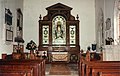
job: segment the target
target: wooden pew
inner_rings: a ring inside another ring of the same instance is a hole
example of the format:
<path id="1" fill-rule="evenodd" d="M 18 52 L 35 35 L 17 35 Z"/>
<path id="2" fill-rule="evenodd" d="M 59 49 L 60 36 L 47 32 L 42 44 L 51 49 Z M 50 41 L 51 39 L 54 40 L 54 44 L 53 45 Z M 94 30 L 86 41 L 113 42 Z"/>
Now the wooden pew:
<path id="1" fill-rule="evenodd" d="M 8 67 L 13 69 L 17 68 L 21 69 L 19 68 L 24 69 L 32 67 L 33 69 L 33 76 L 45 76 L 45 60 L 43 59 L 35 59 L 29 60 L 31 59 L 26 60 L 28 59 L 19 60 L 15 60 L 11 59 L 13 60 L 0 60 L 0 67 L 2 68 L 6 67 L 4 68 Z"/>
<path id="2" fill-rule="evenodd" d="M 84 64 L 86 66 L 85 71 L 86 69 L 86 76 L 90 76 L 91 73 L 93 75 L 91 76 L 101 76 L 103 73 L 111 75 L 115 74 L 119 74 L 120 76 L 120 61 L 90 61 L 92 62 L 88 62 Z M 98 74 L 99 74 L 100 75 L 98 75 Z"/>
<path id="3" fill-rule="evenodd" d="M 45 69 L 42 68 L 43 65 L 43 61 L 42 62 L 40 60 L 2 60 L 2 63 L 0 63 L 1 64 L 7 65 L 7 68 L 9 66 L 9 67 L 12 67 L 14 69 L 14 66 L 15 68 L 22 68 L 24 69 L 29 67 L 33 67 L 35 69 L 33 70 L 34 71 L 34 76 L 44 76 Z M 9 64 L 8 66 L 7 64 Z M 17 65 L 16 67 L 15 65 Z M 18 67 L 19 65 L 20 67 Z M 44 69 L 44 72 L 43 72 Z M 46 64 L 44 63 L 44 64 Z M 31 65 L 33 65 L 31 66 Z M 12 66 L 13 65 L 13 66 Z M 20 65 L 21 65 L 21 66 Z M 45 66 L 45 65 L 44 65 Z"/>
<path id="4" fill-rule="evenodd" d="M 79 70 L 80 68 L 80 72 L 79 76 L 119 76 L 120 74 L 120 61 L 107 61 L 97 60 L 91 61 L 90 57 L 90 53 L 89 52 L 86 54 L 86 58 L 81 56 L 80 59 L 80 65 L 79 63 L 80 67 Z"/>
<path id="5" fill-rule="evenodd" d="M 32 72 L 33 74 L 33 70 L 31 69 L 24 69 L 26 70 L 20 69 L 15 69 L 17 70 L 10 69 L 12 70 L 4 69 L 0 69 L 0 76 L 33 76 Z"/>
<path id="6" fill-rule="evenodd" d="M 109 67 L 111 68 L 101 68 L 103 69 L 99 68 L 92 68 L 92 76 L 98 76 L 99 73 L 99 76 L 120 76 L 120 68 L 116 67 L 118 68 L 113 68 Z"/>
<path id="7" fill-rule="evenodd" d="M 79 65 L 79 75 L 81 76 L 85 76 L 83 75 L 84 73 L 83 74 L 84 70 L 82 67 L 85 67 L 85 65 L 81 65 L 85 62 L 83 61 L 102 61 L 103 59 L 103 53 L 99 53 L 87 51 L 86 53 L 81 52 L 80 55 L 80 62 L 78 63 Z"/>
<path id="8" fill-rule="evenodd" d="M 37 75 L 35 71 L 37 71 L 34 69 L 37 69 L 33 67 L 35 66 L 23 65 L 15 65 L 17 64 L 11 65 L 6 64 L 4 65 L 0 65 L 0 70 L 3 70 L 1 71 L 0 72 L 1 73 L 9 73 L 7 74 L 12 73 L 13 74 L 14 73 L 18 73 L 16 74 L 20 73 L 24 72 L 22 73 L 26 72 L 25 75 L 27 72 L 27 71 L 32 73 L 31 74 L 31 76 L 33 76 Z M 33 72 L 31 72 L 31 71 L 32 71 Z"/>

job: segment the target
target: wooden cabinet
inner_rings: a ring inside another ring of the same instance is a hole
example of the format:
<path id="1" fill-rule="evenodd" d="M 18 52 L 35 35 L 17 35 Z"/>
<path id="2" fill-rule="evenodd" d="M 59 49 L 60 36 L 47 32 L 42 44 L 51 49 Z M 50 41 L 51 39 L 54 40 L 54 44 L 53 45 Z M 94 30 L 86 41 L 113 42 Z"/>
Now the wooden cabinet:
<path id="1" fill-rule="evenodd" d="M 75 20 L 75 17 L 71 15 L 71 12 L 72 8 L 63 4 L 59 3 L 56 4 L 46 8 L 47 12 L 48 12 L 47 15 L 42 18 L 40 15 L 39 26 L 39 45 L 38 50 L 41 51 L 47 51 L 48 53 L 48 57 L 49 55 L 49 53 L 53 51 L 54 53 L 54 51 L 63 52 L 63 51 L 68 52 L 69 56 L 74 54 L 75 55 L 79 58 L 79 48 L 80 50 L 79 41 L 79 21 L 77 16 L 77 20 Z"/>

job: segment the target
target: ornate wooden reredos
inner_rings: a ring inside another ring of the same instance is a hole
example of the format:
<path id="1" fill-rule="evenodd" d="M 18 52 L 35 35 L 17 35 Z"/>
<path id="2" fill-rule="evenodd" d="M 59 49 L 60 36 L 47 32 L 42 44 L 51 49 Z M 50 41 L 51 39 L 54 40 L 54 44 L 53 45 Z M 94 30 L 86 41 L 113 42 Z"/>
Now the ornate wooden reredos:
<path id="1" fill-rule="evenodd" d="M 78 15 L 77 18 L 76 16 L 77 20 L 75 20 L 75 17 L 71 15 L 71 12 L 72 8 L 60 3 L 58 3 L 56 4 L 46 8 L 48 14 L 47 15 L 43 17 L 43 21 L 41 16 L 40 14 L 39 27 L 39 46 L 38 50 L 41 51 L 67 51 L 70 55 L 73 54 L 77 55 L 78 57 L 80 47 L 79 44 L 79 24 Z"/>

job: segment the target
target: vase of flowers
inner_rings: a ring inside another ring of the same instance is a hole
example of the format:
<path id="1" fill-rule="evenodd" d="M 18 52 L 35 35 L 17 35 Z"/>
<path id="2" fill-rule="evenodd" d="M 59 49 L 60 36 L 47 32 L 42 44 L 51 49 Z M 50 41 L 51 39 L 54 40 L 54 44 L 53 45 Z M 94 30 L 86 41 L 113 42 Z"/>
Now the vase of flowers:
<path id="1" fill-rule="evenodd" d="M 32 40 L 28 43 L 27 44 L 26 49 L 30 50 L 30 53 L 34 53 L 34 50 L 38 49 L 37 48 L 37 47 L 36 43 Z"/>

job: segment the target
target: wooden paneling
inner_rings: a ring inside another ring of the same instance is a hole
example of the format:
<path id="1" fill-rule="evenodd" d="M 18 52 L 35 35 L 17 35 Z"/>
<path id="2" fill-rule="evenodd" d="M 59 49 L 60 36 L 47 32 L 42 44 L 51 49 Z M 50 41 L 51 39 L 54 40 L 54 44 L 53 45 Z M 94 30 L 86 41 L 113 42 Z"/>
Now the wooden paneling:
<path id="1" fill-rule="evenodd" d="M 0 60 L 0 74 L 5 76 L 6 75 L 7 76 L 9 74 L 19 76 L 20 74 L 24 74 L 21 76 L 45 76 L 45 60 L 41 59 L 38 59 L 34 60 L 36 59 L 32 60 L 34 59 L 30 60 L 31 59 L 25 60 L 21 60 L 17 59 L 13 60 L 14 59 L 10 60 L 7 60 L 3 59 L 5 60 Z"/>
<path id="2" fill-rule="evenodd" d="M 91 59 L 90 55 L 91 57 L 90 52 L 87 52 L 86 57 L 84 56 L 85 57 L 81 56 L 79 66 L 79 76 L 119 76 L 120 74 L 120 61 L 109 61 L 95 60 L 91 60 Z"/>

